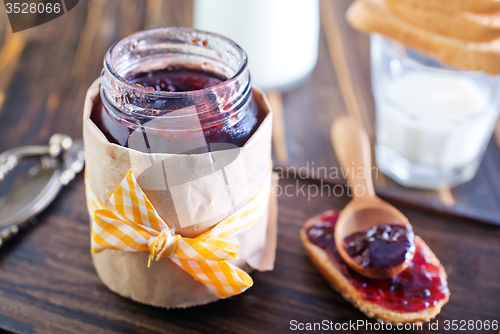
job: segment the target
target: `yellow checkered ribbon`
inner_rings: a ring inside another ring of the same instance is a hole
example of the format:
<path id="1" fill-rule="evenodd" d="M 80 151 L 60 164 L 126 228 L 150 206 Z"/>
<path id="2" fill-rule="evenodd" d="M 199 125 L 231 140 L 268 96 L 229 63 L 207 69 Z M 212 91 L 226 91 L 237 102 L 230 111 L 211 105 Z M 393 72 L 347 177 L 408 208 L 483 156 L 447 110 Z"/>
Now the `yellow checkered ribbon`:
<path id="1" fill-rule="evenodd" d="M 271 173 L 267 179 L 264 186 L 254 198 L 240 209 L 235 212 L 204 233 L 194 238 L 187 238 L 175 233 L 161 218 L 138 184 L 131 170 L 129 170 L 122 182 L 109 198 L 113 210 L 108 209 L 104 206 L 87 185 L 86 189 L 88 210 L 93 219 L 92 230 L 92 253 L 98 253 L 105 249 L 128 251 L 150 251 L 149 266 L 152 259 L 157 260 L 162 257 L 168 257 L 176 264 L 196 279 L 208 287 L 210 291 L 219 297 L 224 298 L 239 294 L 253 285 L 251 277 L 245 272 L 227 261 L 238 259 L 238 240 L 235 236 L 252 226 L 265 213 L 271 190 Z"/>

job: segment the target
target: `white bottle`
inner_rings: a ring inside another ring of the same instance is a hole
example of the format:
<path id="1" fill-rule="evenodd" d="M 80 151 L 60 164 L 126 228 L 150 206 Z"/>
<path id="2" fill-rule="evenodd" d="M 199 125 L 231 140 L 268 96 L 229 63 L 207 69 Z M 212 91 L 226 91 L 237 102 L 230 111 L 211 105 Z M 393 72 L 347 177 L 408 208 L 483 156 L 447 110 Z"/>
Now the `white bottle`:
<path id="1" fill-rule="evenodd" d="M 261 89 L 285 89 L 303 80 L 313 69 L 317 61 L 319 30 L 319 5 L 318 0 L 194 0 L 194 27 L 198 29 L 221 34 L 235 41 L 247 52 L 253 82 Z"/>

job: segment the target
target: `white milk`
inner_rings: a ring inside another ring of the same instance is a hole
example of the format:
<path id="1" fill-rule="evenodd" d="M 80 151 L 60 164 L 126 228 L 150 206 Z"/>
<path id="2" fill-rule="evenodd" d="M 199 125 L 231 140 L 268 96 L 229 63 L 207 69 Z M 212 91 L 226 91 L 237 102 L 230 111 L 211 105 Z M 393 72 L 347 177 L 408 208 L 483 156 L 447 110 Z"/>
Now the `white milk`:
<path id="1" fill-rule="evenodd" d="M 384 90 L 385 96 L 380 96 L 377 100 L 377 129 L 378 143 L 396 152 L 401 156 L 413 162 L 435 166 L 445 171 L 462 166 L 473 161 L 478 158 L 489 138 L 496 119 L 498 106 L 494 105 L 489 106 L 489 97 L 487 91 L 482 91 L 474 81 L 466 77 L 452 76 L 445 76 L 421 72 L 410 72 L 389 84 Z"/>
<path id="2" fill-rule="evenodd" d="M 317 60 L 319 28 L 319 5 L 318 0 L 195 0 L 194 7 L 194 27 L 203 30 L 218 33 L 235 41 L 248 53 L 252 82 L 262 89 L 281 88 L 294 84 L 307 76 L 313 69 Z"/>

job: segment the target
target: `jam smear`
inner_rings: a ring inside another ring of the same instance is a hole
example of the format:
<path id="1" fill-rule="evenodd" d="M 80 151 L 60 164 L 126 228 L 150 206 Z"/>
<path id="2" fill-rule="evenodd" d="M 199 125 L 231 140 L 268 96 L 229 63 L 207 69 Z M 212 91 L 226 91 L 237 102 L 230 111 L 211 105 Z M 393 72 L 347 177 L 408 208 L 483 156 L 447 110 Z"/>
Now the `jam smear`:
<path id="1" fill-rule="evenodd" d="M 417 242 L 413 261 L 405 271 L 390 278 L 380 279 L 374 279 L 363 276 L 351 269 L 342 259 L 335 245 L 334 234 L 335 225 L 340 213 L 336 211 L 329 211 L 318 217 L 318 221 L 313 224 L 306 232 L 310 241 L 327 252 L 331 260 L 334 264 L 360 293 L 363 299 L 383 306 L 391 310 L 405 312 L 417 312 L 436 304 L 445 297 L 448 290 L 446 280 L 441 276 L 439 267 L 432 263 L 423 247 Z"/>
<path id="2" fill-rule="evenodd" d="M 352 259 L 363 267 L 371 269 L 385 269 L 395 267 L 411 259 L 415 249 L 414 242 L 414 235 L 411 225 L 393 224 L 385 224 L 374 226 L 363 232 L 357 232 L 345 238 L 343 244 L 344 248 Z"/>
<path id="3" fill-rule="evenodd" d="M 200 97 L 193 97 L 192 100 L 184 99 L 182 104 L 175 98 L 169 101 L 171 110 L 186 108 L 197 104 L 203 106 L 203 112 L 198 115 L 209 151 L 217 150 L 217 146 L 209 144 L 220 143 L 227 143 L 241 147 L 251 137 L 266 116 L 259 108 L 249 93 L 249 100 L 242 101 L 239 105 L 231 110 L 231 115 L 224 120 L 214 125 L 213 119 L 219 117 L 227 117 L 221 113 L 226 113 L 230 106 L 221 111 L 216 105 L 220 99 L 229 99 L 231 96 L 216 96 L 210 92 Z M 199 90 L 211 87 L 224 82 L 226 78 L 211 72 L 196 69 L 184 68 L 167 68 L 144 73 L 139 73 L 126 78 L 129 82 L 151 90 L 170 92 L 186 92 Z M 107 138 L 109 142 L 127 147 L 130 134 L 150 119 L 146 117 L 142 119 L 138 117 L 135 125 L 128 124 L 112 116 L 111 113 L 119 115 L 121 111 L 115 110 L 109 111 L 102 102 L 95 104 L 91 114 L 91 119 Z M 170 135 L 169 140 L 183 140 L 188 133 L 184 133 L 177 138 Z M 155 136 L 161 136 L 162 134 L 148 133 L 148 137 Z"/>

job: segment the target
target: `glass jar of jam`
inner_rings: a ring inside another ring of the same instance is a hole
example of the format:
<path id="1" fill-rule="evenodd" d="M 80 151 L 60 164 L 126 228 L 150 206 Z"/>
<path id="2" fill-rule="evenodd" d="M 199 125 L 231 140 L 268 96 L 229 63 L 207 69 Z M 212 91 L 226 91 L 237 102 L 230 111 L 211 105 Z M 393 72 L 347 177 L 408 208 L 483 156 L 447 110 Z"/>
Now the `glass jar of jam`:
<path id="1" fill-rule="evenodd" d="M 92 120 L 111 143 L 148 153 L 163 153 L 180 154 L 201 153 L 243 146 L 255 131 L 265 115 L 260 111 L 252 95 L 252 89 L 246 54 L 236 43 L 219 35 L 186 28 L 161 28 L 135 33 L 114 44 L 107 52 L 101 77 L 101 103 L 96 103 L 91 115 Z"/>

